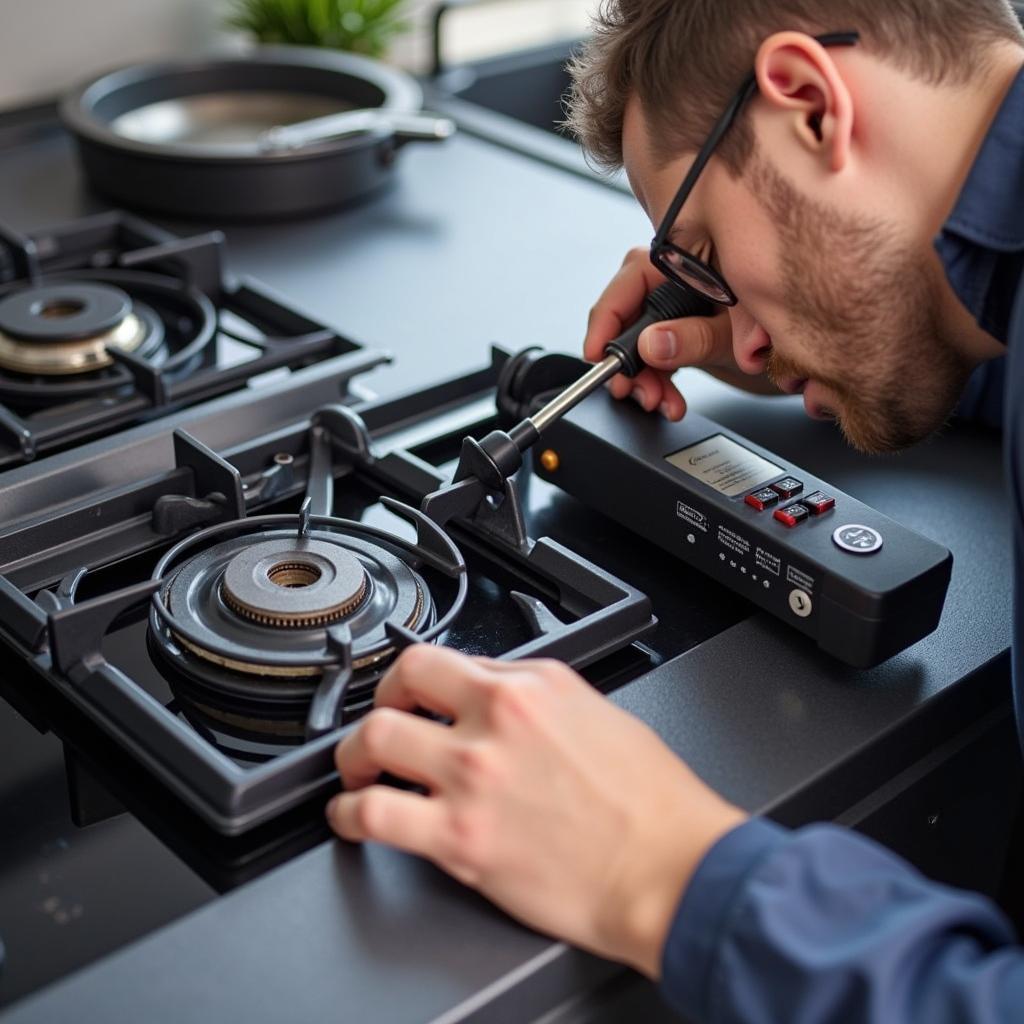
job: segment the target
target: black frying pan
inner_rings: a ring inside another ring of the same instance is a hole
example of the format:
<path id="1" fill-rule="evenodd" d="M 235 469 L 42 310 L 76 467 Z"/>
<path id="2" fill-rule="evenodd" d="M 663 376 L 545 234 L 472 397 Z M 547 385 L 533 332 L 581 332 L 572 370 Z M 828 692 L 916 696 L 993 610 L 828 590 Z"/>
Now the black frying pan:
<path id="1" fill-rule="evenodd" d="M 411 76 L 368 59 L 331 51 L 291 47 L 266 47 L 237 58 L 132 66 L 104 75 L 69 94 L 60 104 L 61 117 L 76 139 L 87 178 L 95 190 L 122 204 L 180 217 L 220 221 L 278 219 L 313 213 L 360 199 L 380 189 L 390 180 L 397 149 L 408 140 L 441 141 L 453 132 L 451 121 L 420 113 L 423 92 Z"/>

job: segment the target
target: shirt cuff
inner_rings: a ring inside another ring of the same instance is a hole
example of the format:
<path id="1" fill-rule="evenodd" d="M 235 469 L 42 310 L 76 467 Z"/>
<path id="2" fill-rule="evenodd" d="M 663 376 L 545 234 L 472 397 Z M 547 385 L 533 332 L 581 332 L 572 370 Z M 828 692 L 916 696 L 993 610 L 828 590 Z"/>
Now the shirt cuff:
<path id="1" fill-rule="evenodd" d="M 706 1020 L 708 983 L 716 954 L 734 907 L 748 876 L 757 864 L 786 841 L 790 834 L 786 829 L 760 818 L 751 818 L 722 837 L 706 854 L 683 894 L 662 952 L 661 985 L 664 995 L 685 1017 Z"/>

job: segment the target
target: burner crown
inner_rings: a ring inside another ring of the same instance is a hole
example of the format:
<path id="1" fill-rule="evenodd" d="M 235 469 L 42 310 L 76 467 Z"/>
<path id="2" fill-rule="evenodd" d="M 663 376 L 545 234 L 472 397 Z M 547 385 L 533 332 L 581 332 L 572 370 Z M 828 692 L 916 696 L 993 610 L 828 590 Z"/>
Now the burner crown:
<path id="1" fill-rule="evenodd" d="M 358 607 L 367 593 L 367 576 L 364 566 L 356 555 L 341 546 L 314 539 L 279 538 L 255 543 L 245 548 L 232 558 L 225 569 L 220 594 L 225 602 L 239 616 L 261 624 L 276 627 L 307 628 L 335 623 Z"/>

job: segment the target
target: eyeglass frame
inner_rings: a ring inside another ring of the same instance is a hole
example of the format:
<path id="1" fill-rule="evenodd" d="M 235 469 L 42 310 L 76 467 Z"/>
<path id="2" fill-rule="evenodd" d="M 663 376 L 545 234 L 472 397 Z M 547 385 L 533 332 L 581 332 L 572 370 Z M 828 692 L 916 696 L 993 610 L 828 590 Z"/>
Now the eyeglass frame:
<path id="1" fill-rule="evenodd" d="M 738 300 L 723 276 L 707 263 L 666 239 L 685 202 L 715 150 L 748 101 L 758 90 L 756 70 L 751 70 L 702 145 L 661 222 L 651 243 L 649 256 L 652 263 L 668 280 L 687 288 L 717 304 L 728 307 L 736 305 Z M 665 250 L 672 250 L 711 281 L 726 297 L 720 298 L 706 292 L 679 276 L 663 258 Z M 851 31 L 827 33 L 812 37 L 822 46 L 853 46 L 860 40 L 859 32 Z"/>

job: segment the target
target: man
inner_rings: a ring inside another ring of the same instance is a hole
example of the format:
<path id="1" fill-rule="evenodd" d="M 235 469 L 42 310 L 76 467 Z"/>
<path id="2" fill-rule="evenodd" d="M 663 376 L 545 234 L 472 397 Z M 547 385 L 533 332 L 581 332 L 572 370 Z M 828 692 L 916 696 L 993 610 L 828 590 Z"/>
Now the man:
<path id="1" fill-rule="evenodd" d="M 1024 414 L 1024 289 L 1024 43 L 1004 0 L 609 0 L 591 43 L 576 65 L 571 121 L 588 150 L 605 165 L 624 163 L 634 192 L 658 230 L 652 250 L 631 254 L 592 312 L 584 350 L 595 359 L 665 275 L 675 276 L 721 303 L 719 316 L 652 326 L 642 337 L 643 374 L 611 383 L 613 392 L 677 420 L 686 409 L 670 373 L 697 364 L 734 383 L 801 393 L 810 415 L 835 418 L 850 442 L 866 451 L 892 450 L 918 441 L 941 427 L 964 391 L 976 411 L 992 410 L 995 375 L 977 369 L 1006 353 L 1005 447 L 1016 520 L 1016 581 L 1024 578 Z M 1007 923 L 985 899 L 933 885 L 885 850 L 840 828 L 818 826 L 791 832 L 747 816 L 708 789 L 648 730 L 556 663 L 497 663 L 425 646 L 405 652 L 379 686 L 376 710 L 338 748 L 337 761 L 346 791 L 328 805 L 329 821 L 345 838 L 382 840 L 426 856 L 528 924 L 659 978 L 670 1000 L 695 1021 L 807 1022 L 1024 1021 L 1024 954 Z M 381 770 L 422 783 L 429 796 L 378 785 Z M 1024 641 L 1017 637 L 1014 666 L 1019 711 L 1024 684 Z M 454 719 L 451 727 L 408 714 L 419 705 Z"/>

